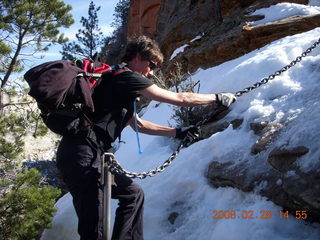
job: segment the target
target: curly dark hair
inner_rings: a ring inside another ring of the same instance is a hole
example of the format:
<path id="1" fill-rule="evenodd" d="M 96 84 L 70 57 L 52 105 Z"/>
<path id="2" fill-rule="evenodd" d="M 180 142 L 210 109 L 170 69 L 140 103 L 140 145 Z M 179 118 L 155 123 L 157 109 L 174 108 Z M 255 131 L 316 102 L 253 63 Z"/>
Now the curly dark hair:
<path id="1" fill-rule="evenodd" d="M 142 59 L 145 60 L 151 60 L 155 61 L 160 65 L 162 64 L 163 60 L 163 55 L 158 45 L 155 41 L 150 38 L 146 36 L 137 36 L 139 37 L 134 37 L 130 39 L 129 38 L 124 56 L 122 57 L 122 61 L 127 62 L 128 62 L 134 58 L 139 54 Z"/>

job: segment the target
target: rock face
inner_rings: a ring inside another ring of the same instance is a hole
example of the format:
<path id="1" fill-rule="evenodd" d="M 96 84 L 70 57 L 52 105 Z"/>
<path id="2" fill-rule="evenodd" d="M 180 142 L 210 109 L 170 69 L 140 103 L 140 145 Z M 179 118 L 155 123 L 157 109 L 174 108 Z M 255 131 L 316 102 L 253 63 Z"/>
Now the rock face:
<path id="1" fill-rule="evenodd" d="M 279 2 L 285 2 L 306 3 L 309 1 L 250 1 L 246 0 L 236 1 L 221 1 L 222 22 L 214 12 L 219 12 L 218 6 L 213 4 L 214 1 L 206 1 L 198 1 L 194 4 L 192 13 L 201 16 L 197 18 L 191 15 L 181 14 L 181 22 L 176 24 L 163 12 L 159 19 L 167 23 L 162 31 L 160 27 L 162 23 L 158 22 L 158 28 L 160 33 L 158 38 L 166 57 L 169 58 L 176 47 L 187 43 L 190 45 L 184 49 L 184 53 L 176 56 L 175 60 L 181 62 L 184 70 L 192 72 L 196 70 L 200 67 L 204 69 L 215 66 L 243 55 L 255 49 L 260 48 L 273 41 L 289 35 L 292 35 L 312 29 L 320 25 L 320 15 L 309 17 L 298 16 L 271 23 L 254 26 L 250 26 L 248 22 L 257 19 L 261 19 L 265 16 L 249 16 L 249 14 L 260 8 L 270 6 Z M 169 62 L 165 69 L 168 73 L 173 70 L 175 66 Z M 202 36 L 198 40 L 188 43 L 197 36 Z M 209 14 L 202 14 L 203 11 L 210 12 Z M 166 4 L 170 5 L 169 1 L 163 1 Z M 182 30 L 179 25 L 183 26 Z"/>
<path id="2" fill-rule="evenodd" d="M 146 35 L 150 37 L 155 37 L 156 29 L 156 24 L 158 19 L 161 0 L 132 0 L 130 4 L 129 16 L 128 25 L 128 36 L 139 35 Z"/>
<path id="3" fill-rule="evenodd" d="M 142 1 L 134 0 L 131 4 L 129 18 L 128 36 L 143 34 L 150 36 L 156 39 L 159 43 L 166 60 L 169 60 L 174 50 L 188 43 L 183 54 L 178 54 L 173 61 L 167 61 L 164 65 L 163 69 L 167 74 L 175 69 L 174 61 L 181 63 L 184 72 L 193 72 L 200 68 L 204 69 L 218 65 L 226 61 L 236 58 L 256 49 L 264 46 L 272 41 L 291 35 L 307 31 L 320 26 L 320 15 L 308 16 L 297 16 L 266 24 L 252 26 L 248 23 L 254 20 L 263 19 L 265 16 L 249 15 L 259 8 L 264 8 L 279 3 L 285 2 L 292 3 L 307 4 L 309 0 L 270 0 L 266 1 L 248 0 L 186 0 L 179 0 L 175 1 L 165 0 L 162 1 L 158 0 Z M 189 42 L 197 37 L 198 36 L 197 41 Z"/>

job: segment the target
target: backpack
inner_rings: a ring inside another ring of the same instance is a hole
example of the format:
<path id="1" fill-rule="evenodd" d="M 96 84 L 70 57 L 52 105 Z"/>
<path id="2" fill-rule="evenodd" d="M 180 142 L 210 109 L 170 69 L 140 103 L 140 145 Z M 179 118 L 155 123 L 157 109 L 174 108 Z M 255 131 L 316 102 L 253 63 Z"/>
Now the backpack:
<path id="1" fill-rule="evenodd" d="M 61 135 L 74 135 L 93 126 L 90 116 L 94 111 L 94 104 L 92 98 L 93 91 L 99 84 L 103 76 L 107 74 L 117 74 L 123 71 L 125 65 L 121 64 L 114 67 L 104 63 L 86 59 L 84 60 L 78 60 L 74 62 L 70 62 L 66 60 L 60 60 L 47 62 L 32 68 L 25 73 L 24 77 L 30 88 L 29 95 L 35 99 L 41 112 L 41 116 L 46 126 L 52 131 Z"/>

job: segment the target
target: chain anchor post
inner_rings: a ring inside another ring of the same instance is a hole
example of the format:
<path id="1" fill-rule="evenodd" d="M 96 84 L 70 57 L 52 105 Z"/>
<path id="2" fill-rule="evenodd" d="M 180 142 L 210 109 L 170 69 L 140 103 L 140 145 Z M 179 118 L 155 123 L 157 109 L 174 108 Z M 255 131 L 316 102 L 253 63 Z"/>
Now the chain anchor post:
<path id="1" fill-rule="evenodd" d="M 113 158 L 114 160 L 114 155 L 111 153 L 104 153 L 102 159 L 101 163 L 102 167 L 101 170 L 102 177 L 101 175 L 103 189 L 103 193 L 102 214 L 102 229 L 103 231 L 102 240 L 111 240 L 111 189 L 113 182 L 113 178 L 112 174 L 109 170 L 109 165 L 108 167 L 107 160 Z"/>

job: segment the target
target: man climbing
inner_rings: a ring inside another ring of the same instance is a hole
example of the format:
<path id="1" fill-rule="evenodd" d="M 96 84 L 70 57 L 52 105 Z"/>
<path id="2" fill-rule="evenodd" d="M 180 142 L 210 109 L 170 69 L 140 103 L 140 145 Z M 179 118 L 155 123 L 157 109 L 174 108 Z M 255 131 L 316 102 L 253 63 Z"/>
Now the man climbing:
<path id="1" fill-rule="evenodd" d="M 98 223 L 101 209 L 102 189 L 99 181 L 100 175 L 100 163 L 102 154 L 107 151 L 112 151 L 111 145 L 120 135 L 124 127 L 128 124 L 135 130 L 134 118 L 135 116 L 139 132 L 154 135 L 176 137 L 182 139 L 186 136 L 191 136 L 196 133 L 197 128 L 193 126 L 181 129 L 163 126 L 140 119 L 134 112 L 134 101 L 138 96 L 143 96 L 149 99 L 164 102 L 178 106 L 194 106 L 204 104 L 216 104 L 228 107 L 236 100 L 235 96 L 230 93 L 208 94 L 201 94 L 185 92 L 177 93 L 159 88 L 147 78 L 153 74 L 153 70 L 163 62 L 163 56 L 156 42 L 145 36 L 141 36 L 131 39 L 128 43 L 123 61 L 127 64 L 127 68 L 118 73 L 103 79 L 94 92 L 93 99 L 95 106 L 95 112 L 92 117 L 94 125 L 74 136 L 63 136 L 57 154 L 57 164 L 73 197 L 73 203 L 79 220 L 78 225 L 78 230 L 81 240 L 94 240 L 101 239 L 102 230 Z M 115 184 L 112 188 L 112 198 L 119 199 L 119 205 L 116 211 L 112 240 L 123 240 L 127 239 L 143 240 L 143 212 L 144 194 L 140 186 L 125 175 L 115 174 Z"/>

